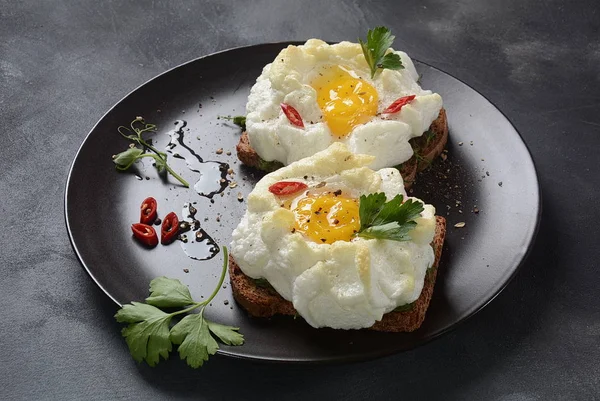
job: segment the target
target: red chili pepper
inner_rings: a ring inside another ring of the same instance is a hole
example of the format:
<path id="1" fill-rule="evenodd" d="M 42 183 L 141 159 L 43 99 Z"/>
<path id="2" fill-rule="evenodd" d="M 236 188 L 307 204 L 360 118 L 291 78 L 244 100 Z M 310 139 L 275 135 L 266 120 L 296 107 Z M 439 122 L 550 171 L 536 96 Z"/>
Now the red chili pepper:
<path id="1" fill-rule="evenodd" d="M 134 223 L 131 227 L 133 233 L 135 238 L 145 245 L 149 247 L 155 247 L 158 243 L 158 238 L 155 229 L 151 226 L 141 223 Z"/>
<path id="2" fill-rule="evenodd" d="M 179 220 L 177 216 L 174 212 L 171 212 L 165 216 L 162 223 L 161 230 L 161 244 L 165 245 L 173 242 L 178 233 L 179 229 Z"/>
<path id="3" fill-rule="evenodd" d="M 140 208 L 141 212 L 140 217 L 140 223 L 146 224 L 150 225 L 153 224 L 157 217 L 157 201 L 152 197 L 147 197 L 142 203 Z"/>
<path id="4" fill-rule="evenodd" d="M 302 128 L 304 128 L 303 120 L 297 110 L 293 107 L 285 103 L 281 103 L 281 107 L 284 113 L 292 125 Z"/>
<path id="5" fill-rule="evenodd" d="M 279 196 L 286 195 L 290 195 L 299 192 L 309 187 L 306 184 L 301 182 L 286 181 L 282 181 L 274 184 L 269 187 L 269 191 L 274 194 Z"/>
<path id="6" fill-rule="evenodd" d="M 402 97 L 398 99 L 395 101 L 382 112 L 384 114 L 391 114 L 399 112 L 403 106 L 409 103 L 413 100 L 414 100 L 416 96 L 414 95 L 410 95 L 408 96 Z"/>

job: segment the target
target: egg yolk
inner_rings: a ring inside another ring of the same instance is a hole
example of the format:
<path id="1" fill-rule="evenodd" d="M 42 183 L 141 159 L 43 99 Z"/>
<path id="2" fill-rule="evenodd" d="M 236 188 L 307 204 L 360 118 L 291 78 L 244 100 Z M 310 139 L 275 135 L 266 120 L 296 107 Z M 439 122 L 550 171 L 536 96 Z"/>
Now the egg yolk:
<path id="1" fill-rule="evenodd" d="M 347 70 L 340 66 L 331 66 L 323 70 L 311 84 L 317 93 L 317 101 L 325 120 L 332 134 L 341 139 L 349 134 L 355 127 L 371 120 L 377 114 L 378 96 L 376 89 L 367 82 L 353 75 Z"/>
<path id="2" fill-rule="evenodd" d="M 330 192 L 325 192 L 318 194 L 310 194 L 297 200 L 292 210 L 295 215 L 295 230 L 303 233 L 315 242 L 331 244 L 336 241 L 350 241 L 355 233 L 360 229 L 359 210 L 358 200 L 338 195 L 337 196 Z"/>

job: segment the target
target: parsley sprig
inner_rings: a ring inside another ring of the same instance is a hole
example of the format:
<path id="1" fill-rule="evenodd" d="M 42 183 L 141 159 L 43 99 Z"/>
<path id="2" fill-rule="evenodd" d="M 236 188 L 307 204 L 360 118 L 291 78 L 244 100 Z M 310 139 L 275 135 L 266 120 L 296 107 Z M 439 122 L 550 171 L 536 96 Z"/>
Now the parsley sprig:
<path id="1" fill-rule="evenodd" d="M 223 247 L 224 261 L 220 279 L 212 294 L 205 301 L 197 302 L 193 300 L 188 288 L 178 280 L 165 277 L 158 277 L 150 282 L 150 296 L 146 298 L 145 303 L 135 302 L 125 305 L 116 313 L 115 317 L 118 322 L 129 324 L 122 331 L 131 354 L 136 361 L 140 362 L 145 360 L 149 366 L 154 366 L 160 361 L 160 357 L 167 360 L 173 344 L 178 345 L 178 351 L 180 358 L 186 360 L 187 364 L 194 368 L 201 367 L 206 360 L 218 350 L 219 346 L 215 338 L 228 345 L 241 345 L 244 341 L 243 335 L 238 332 L 240 328 L 223 325 L 210 321 L 204 317 L 205 309 L 217 294 L 221 287 L 227 270 L 228 260 L 227 248 Z M 171 327 L 171 322 L 174 317 L 186 314 L 178 323 Z M 184 308 L 168 314 L 160 308 Z M 199 312 L 194 314 L 187 314 L 199 308 Z"/>
<path id="2" fill-rule="evenodd" d="M 236 116 L 218 116 L 219 119 L 222 119 L 230 121 L 234 124 L 238 126 L 244 131 L 246 130 L 246 116 L 240 115 Z"/>
<path id="3" fill-rule="evenodd" d="M 403 203 L 404 199 L 402 195 L 398 195 L 387 203 L 384 192 L 361 196 L 359 206 L 359 214 L 361 225 L 359 232 L 356 235 L 363 238 L 386 239 L 400 241 L 407 241 L 412 238 L 407 234 L 418 225 L 414 220 L 419 217 L 424 208 L 422 202 L 409 199 Z"/>
<path id="4" fill-rule="evenodd" d="M 399 70 L 404 68 L 400 58 L 397 54 L 391 52 L 386 54 L 387 50 L 391 47 L 395 37 L 387 27 L 377 27 L 368 31 L 366 43 L 359 39 L 365 58 L 371 70 L 371 78 L 373 79 L 377 71 L 381 69 Z"/>
<path id="5" fill-rule="evenodd" d="M 154 165 L 159 173 L 165 170 L 167 171 L 187 188 L 190 184 L 174 171 L 167 163 L 167 153 L 158 151 L 151 143 L 143 139 L 142 134 L 149 131 L 156 131 L 156 125 L 152 124 L 146 124 L 142 117 L 136 117 L 130 124 L 130 128 L 123 126 L 119 126 L 117 130 L 123 137 L 132 141 L 128 149 L 112 157 L 117 169 L 121 171 L 127 170 L 132 166 L 134 162 L 145 157 L 149 157 L 154 159 Z M 135 144 L 142 146 L 137 148 Z M 147 150 L 153 153 L 146 153 Z"/>

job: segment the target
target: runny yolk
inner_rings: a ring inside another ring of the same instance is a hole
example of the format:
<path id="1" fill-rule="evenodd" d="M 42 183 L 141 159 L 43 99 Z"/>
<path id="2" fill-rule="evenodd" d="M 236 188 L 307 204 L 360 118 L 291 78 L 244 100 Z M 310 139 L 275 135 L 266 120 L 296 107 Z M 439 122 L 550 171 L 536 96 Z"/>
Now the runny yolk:
<path id="1" fill-rule="evenodd" d="M 358 200 L 341 196 L 336 196 L 330 192 L 324 192 L 325 193 L 311 194 L 301 198 L 295 202 L 295 206 L 292 210 L 295 215 L 295 230 L 303 233 L 315 242 L 331 244 L 336 241 L 350 241 L 355 233 L 360 229 L 359 211 Z"/>
<path id="2" fill-rule="evenodd" d="M 322 70 L 318 77 L 310 84 L 317 91 L 317 102 L 332 134 L 341 139 L 349 134 L 355 127 L 371 120 L 377 114 L 378 96 L 376 89 L 367 82 L 354 76 L 341 66 L 331 66 Z"/>

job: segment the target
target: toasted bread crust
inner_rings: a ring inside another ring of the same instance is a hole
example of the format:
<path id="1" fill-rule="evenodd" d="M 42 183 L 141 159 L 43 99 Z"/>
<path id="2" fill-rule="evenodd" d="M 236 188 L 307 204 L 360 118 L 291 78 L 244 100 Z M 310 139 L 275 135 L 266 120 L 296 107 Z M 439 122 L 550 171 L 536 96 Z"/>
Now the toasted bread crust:
<path id="1" fill-rule="evenodd" d="M 417 157 L 415 156 L 396 167 L 399 169 L 404 180 L 406 189 L 409 189 L 415 179 L 417 171 L 421 171 L 425 168 L 436 158 L 441 154 L 447 142 L 448 136 L 448 127 L 445 109 L 442 108 L 436 120 L 433 121 L 428 130 L 431 136 L 425 137 L 425 134 L 417 138 L 413 138 L 410 142 Z M 273 172 L 284 165 L 277 161 L 266 161 L 262 159 L 251 146 L 247 133 L 244 130 L 236 147 L 237 154 L 240 161 L 246 165 L 252 167 L 268 172 Z"/>
<path id="2" fill-rule="evenodd" d="M 270 317 L 276 315 L 297 315 L 292 303 L 282 298 L 272 287 L 259 287 L 255 281 L 244 274 L 230 254 L 229 261 L 229 272 L 234 299 L 253 317 Z M 384 315 L 381 321 L 376 322 L 370 329 L 379 331 L 394 332 L 409 332 L 418 329 L 423 321 L 432 296 L 446 232 L 446 221 L 444 217 L 436 216 L 436 227 L 434 239 L 432 243 L 435 253 L 435 262 L 426 275 L 423 290 L 411 310 L 400 312 L 391 312 Z"/>
<path id="3" fill-rule="evenodd" d="M 260 160 L 260 158 L 254 149 L 250 146 L 249 139 L 246 131 L 243 131 L 239 141 L 236 147 L 237 155 L 239 160 L 246 165 L 252 167 L 258 168 Z"/>

